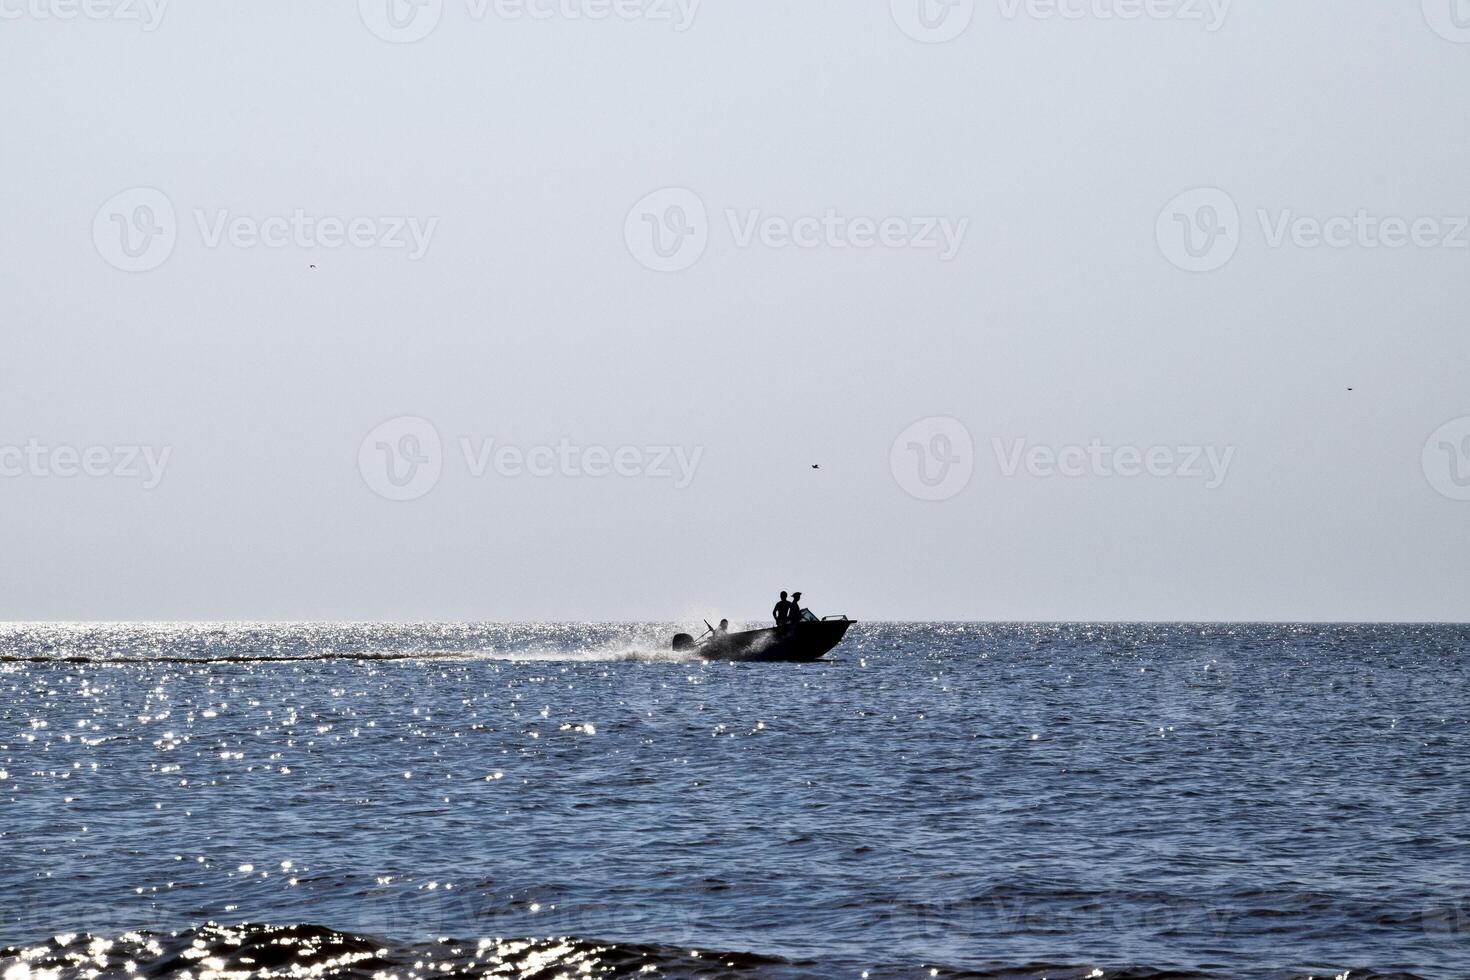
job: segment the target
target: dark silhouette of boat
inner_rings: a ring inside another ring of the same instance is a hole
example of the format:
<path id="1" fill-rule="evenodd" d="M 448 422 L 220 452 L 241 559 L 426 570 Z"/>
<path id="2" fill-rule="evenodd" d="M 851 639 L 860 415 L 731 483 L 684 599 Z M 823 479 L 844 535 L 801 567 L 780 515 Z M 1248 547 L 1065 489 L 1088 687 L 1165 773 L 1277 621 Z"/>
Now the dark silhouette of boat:
<path id="1" fill-rule="evenodd" d="M 731 633 L 711 630 L 697 640 L 688 633 L 677 634 L 672 641 L 673 650 L 680 652 L 692 651 L 705 659 L 756 662 L 807 662 L 819 660 L 839 644 L 854 621 L 844 615 L 818 619 L 808 612 L 801 621 L 785 626 Z"/>

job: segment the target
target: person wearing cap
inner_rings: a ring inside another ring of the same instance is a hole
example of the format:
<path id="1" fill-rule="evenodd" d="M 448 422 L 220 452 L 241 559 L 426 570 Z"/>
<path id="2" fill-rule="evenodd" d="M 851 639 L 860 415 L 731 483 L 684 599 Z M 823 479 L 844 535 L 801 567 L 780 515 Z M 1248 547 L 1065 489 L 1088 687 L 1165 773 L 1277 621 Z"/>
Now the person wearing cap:
<path id="1" fill-rule="evenodd" d="M 801 621 L 803 611 L 800 606 L 800 600 L 802 593 L 798 591 L 792 593 L 792 595 L 788 617 L 788 624 L 794 625 Z"/>

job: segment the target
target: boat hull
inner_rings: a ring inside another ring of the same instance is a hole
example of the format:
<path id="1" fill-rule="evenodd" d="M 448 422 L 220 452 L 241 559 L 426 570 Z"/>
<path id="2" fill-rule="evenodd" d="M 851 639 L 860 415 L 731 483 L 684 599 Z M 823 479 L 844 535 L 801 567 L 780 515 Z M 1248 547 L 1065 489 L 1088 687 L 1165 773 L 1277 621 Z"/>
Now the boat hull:
<path id="1" fill-rule="evenodd" d="M 853 621 L 845 619 L 800 622 L 793 626 L 772 628 L 711 636 L 696 645 L 695 652 L 705 660 L 755 662 L 809 662 L 821 659 L 841 642 Z"/>

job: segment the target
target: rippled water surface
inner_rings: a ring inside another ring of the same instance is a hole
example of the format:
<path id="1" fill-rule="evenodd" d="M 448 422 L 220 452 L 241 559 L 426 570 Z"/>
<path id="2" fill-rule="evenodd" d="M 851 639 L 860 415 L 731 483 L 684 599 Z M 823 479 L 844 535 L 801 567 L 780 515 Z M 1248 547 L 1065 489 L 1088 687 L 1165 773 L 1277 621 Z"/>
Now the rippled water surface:
<path id="1" fill-rule="evenodd" d="M 858 625 L 828 662 L 806 665 L 684 663 L 665 651 L 671 626 L 0 626 L 0 948 L 0 976 L 346 976 L 1010 977 L 1070 980 L 1092 977 L 1470 977 L 1470 720 L 1466 699 L 1470 627 Z"/>

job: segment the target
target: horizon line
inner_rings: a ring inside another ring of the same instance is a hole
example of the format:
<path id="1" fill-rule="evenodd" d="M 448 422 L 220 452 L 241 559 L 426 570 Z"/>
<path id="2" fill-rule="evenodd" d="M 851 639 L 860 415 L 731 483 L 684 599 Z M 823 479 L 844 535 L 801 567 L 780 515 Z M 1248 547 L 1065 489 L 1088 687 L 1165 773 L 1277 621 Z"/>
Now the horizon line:
<path id="1" fill-rule="evenodd" d="M 683 619 L 646 620 L 548 619 L 515 620 L 495 619 L 207 619 L 145 619 L 43 620 L 0 620 L 0 628 L 31 626 L 424 626 L 432 625 L 501 626 L 558 625 L 601 626 L 663 626 L 684 623 Z M 856 625 L 1017 625 L 1050 626 L 1074 625 L 1097 626 L 1123 625 L 1180 626 L 1470 626 L 1470 621 L 1431 620 L 1191 619 L 854 619 Z M 739 622 L 754 622 L 758 620 L 735 620 Z"/>

